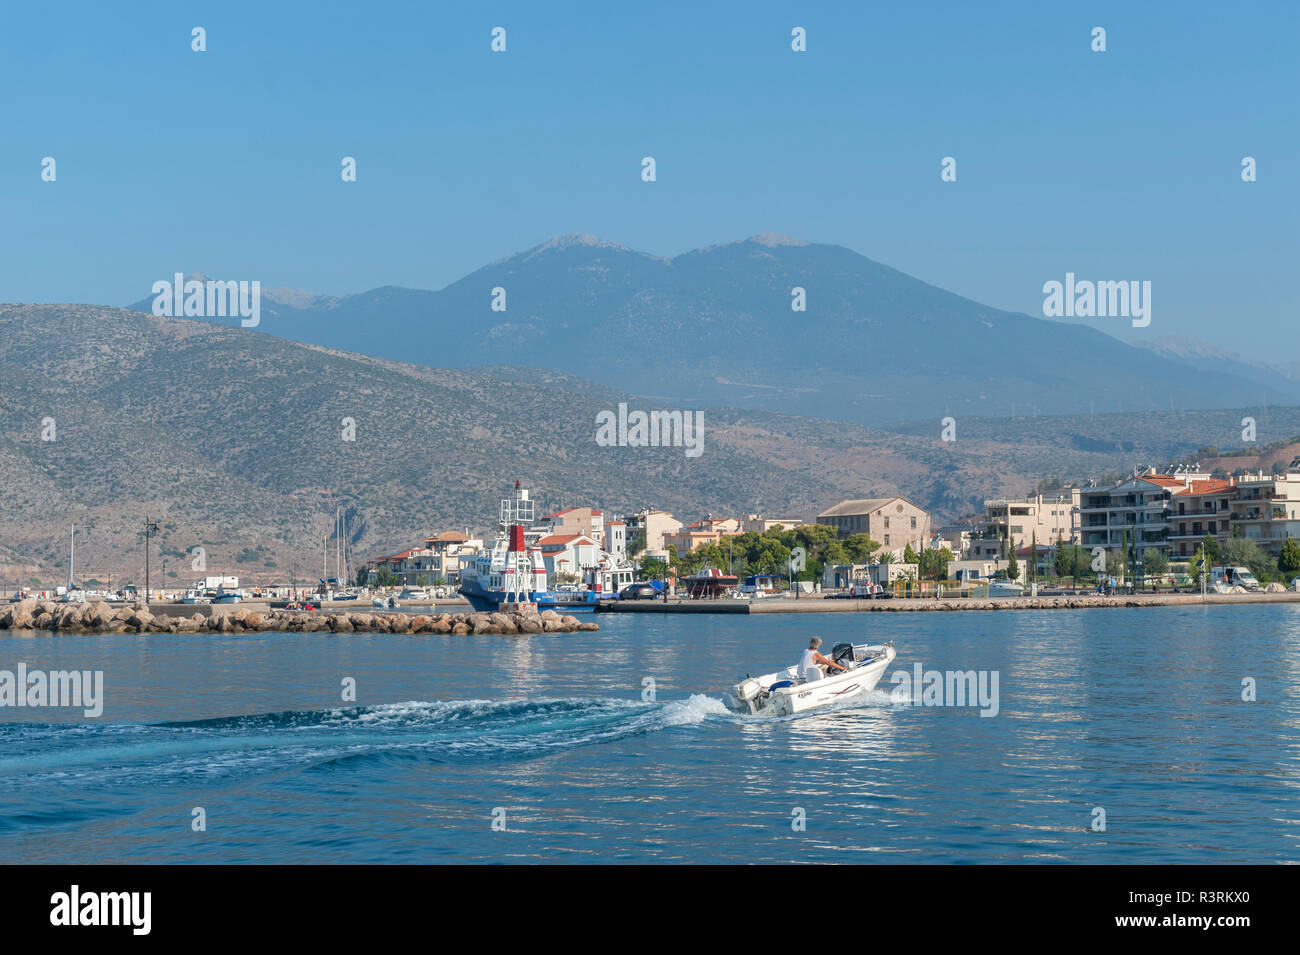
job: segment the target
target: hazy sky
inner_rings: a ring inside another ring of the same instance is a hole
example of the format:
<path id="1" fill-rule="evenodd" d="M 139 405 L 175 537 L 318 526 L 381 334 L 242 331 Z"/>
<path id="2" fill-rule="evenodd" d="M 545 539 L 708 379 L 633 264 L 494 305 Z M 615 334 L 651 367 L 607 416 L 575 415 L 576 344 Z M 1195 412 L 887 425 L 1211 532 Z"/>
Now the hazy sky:
<path id="1" fill-rule="evenodd" d="M 183 270 L 341 295 L 387 284 L 438 289 L 480 266 L 561 233 L 583 231 L 663 256 L 767 231 L 837 244 L 989 305 L 1042 315 L 1043 283 L 1074 271 L 1079 278 L 1152 281 L 1152 325 L 1140 331 L 1112 318 L 1094 323 L 1125 338 L 1194 335 L 1258 358 L 1300 360 L 1296 339 L 1300 156 L 1297 109 L 1300 3 L 1265 3 L 669 3 L 118 3 L 5 4 L 0 20 L 0 301 L 128 303 L 148 296 L 153 281 Z M 358 182 L 340 180 L 342 157 L 357 158 Z M 957 182 L 940 182 L 942 157 L 957 159 Z M 1242 157 L 1257 159 L 1258 182 L 1241 181 Z M 657 182 L 641 181 L 641 157 L 656 158 Z M 490 51 L 492 27 L 506 28 L 506 53 Z M 794 26 L 807 29 L 807 53 L 790 50 Z M 192 27 L 205 27 L 207 52 L 191 51 Z M 55 157 L 57 181 L 42 182 L 42 158 Z M 1094 26 L 1106 28 L 1106 53 L 1091 50 Z"/>

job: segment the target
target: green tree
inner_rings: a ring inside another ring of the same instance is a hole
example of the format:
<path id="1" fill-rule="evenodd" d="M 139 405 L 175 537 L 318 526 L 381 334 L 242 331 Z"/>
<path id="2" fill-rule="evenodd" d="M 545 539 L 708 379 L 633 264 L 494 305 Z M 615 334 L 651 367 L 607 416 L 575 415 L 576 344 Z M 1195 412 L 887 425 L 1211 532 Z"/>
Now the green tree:
<path id="1" fill-rule="evenodd" d="M 369 576 L 372 583 L 380 587 L 394 587 L 402 584 L 402 578 L 395 573 L 389 567 L 383 567 Z"/>
<path id="2" fill-rule="evenodd" d="M 1262 551 L 1254 540 L 1242 537 L 1232 537 L 1223 545 L 1221 556 L 1223 563 L 1228 566 L 1246 566 L 1261 583 L 1265 583 L 1278 576 L 1278 566 L 1271 556 Z"/>
<path id="3" fill-rule="evenodd" d="M 1151 577 L 1161 577 L 1168 573 L 1169 563 L 1167 556 L 1161 551 L 1155 548 L 1145 550 L 1143 557 L 1143 567 L 1145 575 Z"/>
<path id="4" fill-rule="evenodd" d="M 918 556 L 911 546 L 909 541 L 905 546 L 903 558 L 903 563 L 918 564 L 920 561 Z"/>
<path id="5" fill-rule="evenodd" d="M 1053 568 L 1057 577 L 1064 577 L 1072 574 L 1074 563 L 1074 558 L 1072 553 L 1073 545 L 1065 545 L 1059 530 L 1056 541 Z"/>
<path id="6" fill-rule="evenodd" d="M 1089 579 L 1093 574 L 1091 564 L 1090 553 L 1086 548 L 1076 545 L 1070 545 L 1072 556 L 1071 576 L 1076 585 L 1079 579 Z"/>
<path id="7" fill-rule="evenodd" d="M 859 563 L 868 563 L 871 559 L 872 554 L 879 549 L 881 545 L 866 534 L 854 534 L 842 541 L 846 562 Z"/>
<path id="8" fill-rule="evenodd" d="M 1288 581 L 1296 576 L 1300 576 L 1300 544 L 1294 539 L 1288 537 L 1283 545 L 1278 562 L 1278 568 L 1284 580 Z"/>
<path id="9" fill-rule="evenodd" d="M 630 559 L 635 556 L 646 548 L 646 532 L 642 528 L 627 544 L 627 554 Z"/>
<path id="10" fill-rule="evenodd" d="M 1207 533 L 1199 549 L 1210 560 L 1210 566 L 1219 566 L 1221 557 L 1221 551 L 1218 543 L 1214 536 Z"/>
<path id="11" fill-rule="evenodd" d="M 919 569 L 922 579 L 939 580 L 947 580 L 948 564 L 954 559 L 951 550 L 946 547 L 937 549 L 933 548 L 921 552 L 919 563 Z"/>
<path id="12" fill-rule="evenodd" d="M 661 580 L 667 577 L 670 566 L 669 562 L 661 558 L 648 555 L 644 555 L 639 562 L 638 570 L 642 580 Z"/>
<path id="13" fill-rule="evenodd" d="M 1009 580 L 1018 580 L 1020 573 L 1020 569 L 1013 546 L 1009 552 L 1006 569 L 1006 573 Z"/>

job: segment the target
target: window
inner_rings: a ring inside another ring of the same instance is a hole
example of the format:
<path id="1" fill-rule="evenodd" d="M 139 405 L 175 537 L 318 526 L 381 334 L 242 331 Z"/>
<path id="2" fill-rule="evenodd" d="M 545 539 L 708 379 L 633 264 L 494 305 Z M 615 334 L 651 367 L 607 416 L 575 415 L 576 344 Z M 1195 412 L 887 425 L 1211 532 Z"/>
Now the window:
<path id="1" fill-rule="evenodd" d="M 917 529 L 917 520 L 916 516 L 912 516 L 910 520 L 911 524 L 910 525 L 912 529 Z"/>
<path id="2" fill-rule="evenodd" d="M 887 530 L 890 526 L 890 519 L 887 515 L 884 518 L 884 526 Z"/>

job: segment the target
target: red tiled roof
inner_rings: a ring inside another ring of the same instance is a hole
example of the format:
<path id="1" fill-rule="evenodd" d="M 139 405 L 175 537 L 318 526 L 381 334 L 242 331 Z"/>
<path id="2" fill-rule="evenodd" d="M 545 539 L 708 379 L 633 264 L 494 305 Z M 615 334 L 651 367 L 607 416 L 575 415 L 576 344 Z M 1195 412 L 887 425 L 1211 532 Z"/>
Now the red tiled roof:
<path id="1" fill-rule="evenodd" d="M 1140 475 L 1138 479 L 1158 486 L 1167 487 L 1181 487 L 1185 485 L 1182 480 L 1164 475 L 1153 474 L 1151 475 Z"/>
<path id="2" fill-rule="evenodd" d="M 1177 494 L 1199 495 L 1224 493 L 1231 490 L 1234 486 L 1230 481 L 1221 479 L 1210 479 L 1201 481 L 1193 481 L 1190 486 L 1175 492 Z"/>

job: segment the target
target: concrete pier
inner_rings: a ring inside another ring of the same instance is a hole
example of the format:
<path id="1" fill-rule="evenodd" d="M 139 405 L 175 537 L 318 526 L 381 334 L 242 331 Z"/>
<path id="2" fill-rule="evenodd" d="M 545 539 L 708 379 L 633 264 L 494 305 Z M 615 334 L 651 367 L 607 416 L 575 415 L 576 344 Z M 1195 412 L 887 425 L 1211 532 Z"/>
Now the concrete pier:
<path id="1" fill-rule="evenodd" d="M 596 608 L 596 613 L 667 613 L 746 614 L 889 612 L 938 612 L 1079 609 L 1162 606 L 1247 605 L 1300 602 L 1300 592 L 1287 591 L 1281 593 L 1211 594 L 1146 594 L 1102 596 L 1087 593 L 998 598 L 898 598 L 866 600 L 830 599 L 819 596 L 751 600 L 729 599 L 705 600 L 603 601 Z"/>

